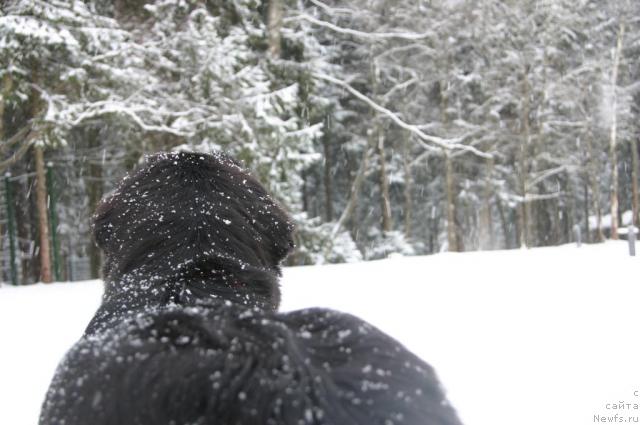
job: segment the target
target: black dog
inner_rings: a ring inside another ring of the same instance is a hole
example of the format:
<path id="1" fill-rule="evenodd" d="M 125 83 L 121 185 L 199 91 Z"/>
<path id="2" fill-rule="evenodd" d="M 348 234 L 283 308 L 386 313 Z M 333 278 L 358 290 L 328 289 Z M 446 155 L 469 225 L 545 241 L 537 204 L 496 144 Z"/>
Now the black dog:
<path id="1" fill-rule="evenodd" d="M 71 349 L 57 370 L 43 406 L 40 425 L 242 425 L 361 424 L 460 425 L 459 419 L 446 399 L 432 368 L 385 334 L 360 319 L 342 313 L 318 309 L 278 314 L 280 264 L 292 247 L 292 225 L 286 213 L 268 196 L 262 186 L 227 156 L 184 153 L 157 155 L 120 185 L 115 194 L 101 203 L 94 219 L 94 236 L 106 255 L 104 300 L 82 339 Z"/>

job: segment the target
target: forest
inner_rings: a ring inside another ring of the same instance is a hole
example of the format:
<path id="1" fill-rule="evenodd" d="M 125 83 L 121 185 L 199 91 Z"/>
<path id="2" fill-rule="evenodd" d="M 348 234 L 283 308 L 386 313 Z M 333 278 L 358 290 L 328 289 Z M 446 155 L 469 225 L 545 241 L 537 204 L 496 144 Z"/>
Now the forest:
<path id="1" fill-rule="evenodd" d="M 401 0 L 6 0 L 0 7 L 0 280 L 15 284 L 100 278 L 102 257 L 90 236 L 90 219 L 97 202 L 148 154 L 166 150 L 225 151 L 243 163 L 289 211 L 296 223 L 296 248 L 287 265 L 301 265 L 371 260 L 390 256 L 547 246 L 576 242 L 591 243 L 626 237 L 638 222 L 638 147 L 640 128 L 640 2 L 632 0 Z"/>

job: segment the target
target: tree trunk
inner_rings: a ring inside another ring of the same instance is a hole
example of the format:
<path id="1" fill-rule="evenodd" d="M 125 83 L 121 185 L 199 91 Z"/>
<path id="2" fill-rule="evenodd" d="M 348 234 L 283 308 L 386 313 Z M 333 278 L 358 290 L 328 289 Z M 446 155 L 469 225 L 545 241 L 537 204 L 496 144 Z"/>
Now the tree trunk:
<path id="1" fill-rule="evenodd" d="M 625 26 L 622 21 L 619 26 L 611 80 L 612 100 L 612 112 L 610 133 L 609 154 L 612 169 L 611 186 L 611 239 L 618 239 L 618 179 L 617 156 L 616 148 L 617 142 L 617 85 L 619 66 L 622 53 L 622 48 Z"/>
<path id="2" fill-rule="evenodd" d="M 502 204 L 496 196 L 496 204 L 501 224 L 504 240 L 506 250 L 511 248 L 509 227 L 507 218 L 506 218 Z"/>
<path id="3" fill-rule="evenodd" d="M 5 255 L 3 247 L 4 245 L 4 239 L 0 244 L 0 283 L 5 279 L 5 276 L 3 270 L 7 270 L 7 274 L 6 281 L 9 282 L 13 282 L 9 275 L 11 269 L 9 261 L 5 262 Z M 0 235 L 4 235 L 4 227 L 1 221 L 0 224 Z M 0 209 L 5 206 L 0 202 Z M 3 199 L 6 203 L 6 198 L 5 200 L 3 196 Z M 6 268 L 5 266 L 6 263 Z"/>
<path id="4" fill-rule="evenodd" d="M 532 201 L 525 204 L 525 210 L 527 219 L 526 236 L 528 246 L 557 245 L 561 239 L 560 232 L 555 228 L 550 232 L 549 223 L 553 227 L 559 220 L 560 205 L 558 198 L 546 201 Z M 541 90 L 541 96 L 537 105 L 538 110 L 545 110 L 548 101 L 547 94 L 549 92 L 548 81 L 549 57 L 546 41 L 549 21 L 545 19 L 542 24 L 543 58 Z M 539 153 L 545 151 L 546 145 L 546 138 L 544 120 L 544 114 L 536 113 L 535 118 L 537 131 L 536 137 L 530 137 L 526 149 L 525 158 L 538 158 Z M 529 102 L 531 86 L 525 71 L 525 91 L 529 93 L 527 100 L 527 110 L 532 110 Z M 537 184 L 538 193 L 545 193 L 544 183 Z M 531 132 L 531 124 L 528 112 L 526 118 L 527 131 Z M 550 205 L 555 217 L 548 221 Z M 533 171 L 534 167 L 525 164 L 525 168 L 529 168 Z M 524 189 L 529 192 L 528 184 Z M 527 170 L 525 178 L 529 175 Z"/>
<path id="5" fill-rule="evenodd" d="M 4 116 L 6 100 L 11 88 L 11 81 L 10 74 L 6 71 L 2 79 L 2 98 L 0 101 L 0 140 L 4 141 L 5 137 L 4 124 Z M 3 249 L 4 243 L 0 242 L 0 265 L 5 265 L 1 262 L 5 258 Z M 3 226 L 0 222 L 0 235 L 3 235 Z M 0 273 L 0 281 L 3 278 L 2 273 Z M 10 281 L 11 279 L 7 277 L 7 281 Z M 5 269 L 9 270 L 10 266 Z M 7 202 L 6 198 L 4 202 Z M 1 155 L 1 149 L 0 152 Z"/>
<path id="6" fill-rule="evenodd" d="M 549 202 L 552 206 L 552 215 L 551 219 L 552 229 L 552 240 L 550 245 L 560 245 L 562 238 L 562 216 L 561 218 L 562 211 L 558 199 L 554 199 Z"/>
<path id="7" fill-rule="evenodd" d="M 301 187 L 302 194 L 301 192 L 302 198 L 302 209 L 303 211 L 308 213 L 312 216 L 310 212 L 310 207 L 308 197 L 308 177 L 307 172 L 304 168 L 301 171 L 302 189 Z"/>
<path id="8" fill-rule="evenodd" d="M 283 10 L 282 9 L 282 0 L 269 0 L 268 9 L 268 20 L 267 24 L 268 40 L 268 52 L 272 58 L 279 58 L 281 54 L 281 34 Z"/>
<path id="9" fill-rule="evenodd" d="M 447 228 L 447 238 L 449 251 L 454 252 L 459 252 L 461 248 L 458 243 L 459 241 L 455 208 L 456 188 L 454 178 L 453 161 L 449 152 L 444 151 L 445 163 L 445 182 L 446 204 Z M 446 133 L 448 125 L 448 116 L 447 112 L 448 106 L 448 81 L 444 80 L 440 82 L 440 109 L 442 130 Z M 445 75 L 448 76 L 449 68 L 449 58 L 447 54 L 445 58 Z"/>
<path id="10" fill-rule="evenodd" d="M 464 218 L 469 216 L 467 208 L 466 202 L 463 202 L 461 209 L 463 212 L 463 214 L 458 214 L 454 215 L 454 219 L 456 222 L 456 235 L 455 233 L 456 241 L 456 247 L 459 252 L 464 252 L 465 246 L 463 237 L 462 228 L 470 228 L 462 226 L 461 222 Z M 467 220 L 465 220 L 463 224 L 467 224 Z"/>
<path id="11" fill-rule="evenodd" d="M 404 184 L 403 197 L 404 195 L 404 206 L 403 210 L 404 214 L 404 232 L 405 238 L 409 239 L 411 237 L 412 229 L 411 223 L 412 217 L 412 209 L 413 207 L 411 195 L 412 191 L 412 181 L 409 151 L 409 136 L 407 132 L 403 132 L 404 136 L 402 144 L 403 154 Z"/>
<path id="12" fill-rule="evenodd" d="M 584 211 L 585 233 L 583 239 L 586 243 L 590 243 L 590 236 L 589 213 L 589 186 L 588 181 L 585 177 L 583 192 L 584 190 Z"/>
<path id="13" fill-rule="evenodd" d="M 495 245 L 492 215 L 492 209 L 491 207 L 493 196 L 492 178 L 494 166 L 494 161 L 492 157 L 487 160 L 487 171 L 485 179 L 485 183 L 483 205 L 481 212 L 480 220 L 479 243 L 479 249 L 484 250 L 493 249 Z"/>
<path id="14" fill-rule="evenodd" d="M 377 153 L 378 151 L 380 169 L 379 180 L 381 194 L 380 203 L 381 201 L 382 224 L 382 229 L 384 233 L 390 232 L 393 227 L 391 212 L 390 202 L 389 187 L 386 170 L 386 157 L 384 147 L 384 137 L 383 130 L 377 125 L 377 134 L 378 138 L 377 143 Z"/>
<path id="15" fill-rule="evenodd" d="M 428 219 L 429 239 L 428 237 L 429 243 L 429 253 L 435 253 L 440 250 L 439 239 L 438 237 L 440 233 L 440 219 L 439 215 L 431 214 Z"/>
<path id="16" fill-rule="evenodd" d="M 519 243 L 521 247 L 529 247 L 529 230 L 528 209 L 526 196 L 527 194 L 527 151 L 530 140 L 530 127 L 529 123 L 530 107 L 530 90 L 527 72 L 529 70 L 524 70 L 522 77 L 522 93 L 523 99 L 521 115 L 521 129 L 522 133 L 518 156 L 519 168 L 518 178 L 519 192 L 521 199 L 518 209 L 519 235 Z"/>
<path id="17" fill-rule="evenodd" d="M 446 197 L 447 234 L 447 238 L 450 252 L 457 252 L 459 251 L 455 217 L 455 203 L 454 186 L 455 188 L 453 173 L 453 163 L 449 153 L 445 151 L 445 175 Z"/>
<path id="18" fill-rule="evenodd" d="M 574 218 L 576 214 L 576 194 L 573 193 L 574 191 L 570 181 L 569 176 L 564 180 L 565 192 L 567 195 L 568 202 L 565 203 L 565 207 L 563 211 L 563 216 L 565 220 L 565 234 L 564 241 L 567 243 L 571 242 L 572 238 L 571 234 L 575 224 Z"/>
<path id="19" fill-rule="evenodd" d="M 632 138 L 630 143 L 632 162 L 632 210 L 633 214 L 632 219 L 632 224 L 637 227 L 639 222 L 638 217 L 639 212 L 638 185 L 638 145 L 636 140 Z"/>
<path id="20" fill-rule="evenodd" d="M 5 110 L 6 110 L 7 99 L 10 94 L 12 90 L 13 84 L 10 73 L 6 71 L 2 79 L 2 99 L 0 102 L 0 140 L 4 140 L 5 136 L 4 119 Z"/>
<path id="21" fill-rule="evenodd" d="M 36 198 L 38 217 L 38 226 L 40 250 L 39 252 L 40 266 L 40 280 L 45 283 L 52 283 L 50 247 L 49 246 L 49 228 L 47 208 L 47 199 L 45 175 L 45 168 L 43 148 L 36 145 L 34 148 L 34 153 L 36 173 Z"/>
<path id="22" fill-rule="evenodd" d="M 333 164 L 330 147 L 331 123 L 331 116 L 327 115 L 325 118 L 325 130 L 322 139 L 324 154 L 324 179 L 323 179 L 325 195 L 325 217 L 327 222 L 331 222 L 334 218 L 333 201 L 333 191 L 332 172 Z"/>
<path id="23" fill-rule="evenodd" d="M 372 108 L 371 112 L 373 127 L 370 131 L 369 136 L 369 145 L 375 147 L 379 162 L 380 170 L 378 182 L 380 192 L 381 222 L 382 233 L 386 233 L 391 231 L 393 227 L 391 213 L 389 189 L 386 168 L 386 153 L 384 147 L 385 138 L 384 137 L 384 131 L 380 124 L 380 119 L 377 111 Z M 371 47 L 369 52 L 370 68 L 370 77 L 373 95 L 377 102 L 377 98 L 378 90 L 378 74 L 376 68 L 376 63 L 373 59 L 373 53 Z"/>
<path id="24" fill-rule="evenodd" d="M 86 181 L 87 192 L 89 203 L 89 207 L 92 214 L 95 210 L 102 197 L 104 189 L 102 164 L 96 158 L 89 160 L 88 171 L 88 177 Z M 102 259 L 100 250 L 93 240 L 90 238 L 88 249 L 90 268 L 90 277 L 93 279 L 99 278 L 101 274 Z M 84 130 L 90 148 L 97 151 L 101 145 L 99 137 L 99 130 L 95 128 L 89 127 Z"/>
<path id="25" fill-rule="evenodd" d="M 595 242 L 603 242 L 605 238 L 602 226 L 602 210 L 600 204 L 600 190 L 597 178 L 596 165 L 594 158 L 592 142 L 593 134 L 591 126 L 589 126 L 587 136 L 587 149 L 588 157 L 587 172 L 589 183 L 591 187 L 593 205 L 596 216 L 596 233 Z"/>

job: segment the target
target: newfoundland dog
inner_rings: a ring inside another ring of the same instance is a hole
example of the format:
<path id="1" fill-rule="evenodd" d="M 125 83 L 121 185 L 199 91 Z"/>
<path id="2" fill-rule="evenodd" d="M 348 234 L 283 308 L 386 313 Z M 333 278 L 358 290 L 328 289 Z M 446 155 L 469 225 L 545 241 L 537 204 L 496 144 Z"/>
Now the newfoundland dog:
<path id="1" fill-rule="evenodd" d="M 280 264 L 293 247 L 291 219 L 256 180 L 230 158 L 221 154 L 159 153 L 121 182 L 115 192 L 100 203 L 92 223 L 95 240 L 105 255 L 103 302 L 81 338 L 69 351 L 57 369 L 43 405 L 40 425 L 292 425 L 315 424 L 338 425 L 460 425 L 458 417 L 448 402 L 432 368 L 382 331 L 351 315 L 319 308 L 278 314 Z"/>

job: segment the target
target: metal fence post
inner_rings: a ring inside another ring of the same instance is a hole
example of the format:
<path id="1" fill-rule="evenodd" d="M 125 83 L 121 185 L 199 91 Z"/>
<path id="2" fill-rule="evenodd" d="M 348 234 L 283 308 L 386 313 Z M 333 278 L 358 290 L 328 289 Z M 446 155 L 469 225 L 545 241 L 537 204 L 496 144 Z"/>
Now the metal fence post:
<path id="1" fill-rule="evenodd" d="M 635 256 L 636 231 L 636 227 L 632 224 L 628 226 L 628 236 L 629 252 L 630 256 Z"/>
<path id="2" fill-rule="evenodd" d="M 17 276 L 16 258 L 15 223 L 15 214 L 10 182 L 11 174 L 6 172 L 5 177 L 5 191 L 6 195 L 8 227 L 10 259 L 10 278 L 13 285 L 18 285 Z"/>

